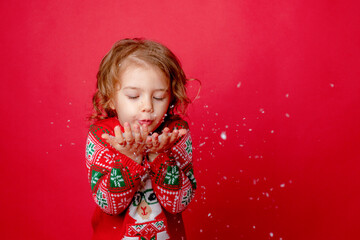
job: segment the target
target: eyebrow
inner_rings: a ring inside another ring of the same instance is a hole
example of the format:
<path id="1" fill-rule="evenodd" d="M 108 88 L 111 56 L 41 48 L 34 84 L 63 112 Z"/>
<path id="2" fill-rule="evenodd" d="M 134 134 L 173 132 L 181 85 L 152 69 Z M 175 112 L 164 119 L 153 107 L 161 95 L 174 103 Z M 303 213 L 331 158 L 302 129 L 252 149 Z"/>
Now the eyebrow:
<path id="1" fill-rule="evenodd" d="M 129 86 L 127 87 L 122 88 L 125 90 L 126 89 L 140 90 L 140 88 Z M 165 91 L 165 92 L 169 90 L 166 88 L 160 88 L 158 89 L 153 90 L 156 91 Z"/>

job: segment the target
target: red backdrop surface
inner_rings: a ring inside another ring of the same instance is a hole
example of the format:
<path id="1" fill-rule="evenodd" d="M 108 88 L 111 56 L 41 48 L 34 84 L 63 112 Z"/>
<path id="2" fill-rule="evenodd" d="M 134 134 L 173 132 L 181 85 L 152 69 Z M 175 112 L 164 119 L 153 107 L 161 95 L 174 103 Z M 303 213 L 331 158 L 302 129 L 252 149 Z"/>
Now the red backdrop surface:
<path id="1" fill-rule="evenodd" d="M 184 214 L 189 239 L 357 239 L 359 232 L 360 109 L 359 54 L 360 39 L 359 4 L 355 1 L 253 1 L 249 0 L 215 1 L 167 1 L 163 0 L 149 1 L 44 1 L 0 1 L 0 30 L 2 87 L 0 96 L 2 135 L 0 142 L 1 165 L 0 230 L 2 239 L 90 239 L 91 233 L 90 219 L 95 205 L 92 200 L 85 166 L 84 151 L 88 124 L 85 119 L 91 110 L 91 97 L 95 88 L 95 76 L 101 59 L 116 40 L 127 37 L 145 37 L 162 42 L 178 55 L 188 76 L 200 79 L 202 83 L 200 98 L 188 109 L 193 138 L 195 171 L 199 186 L 196 198 Z M 189 88 L 190 96 L 195 97 L 197 86 L 194 82 Z"/>

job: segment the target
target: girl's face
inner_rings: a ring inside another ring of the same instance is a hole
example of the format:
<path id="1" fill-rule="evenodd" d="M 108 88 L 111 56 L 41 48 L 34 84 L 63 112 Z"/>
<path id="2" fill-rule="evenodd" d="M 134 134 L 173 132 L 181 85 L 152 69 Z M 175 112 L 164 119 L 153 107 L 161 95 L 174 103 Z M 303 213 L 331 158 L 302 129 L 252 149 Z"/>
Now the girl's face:
<path id="1" fill-rule="evenodd" d="M 132 126 L 135 124 L 142 126 L 146 124 L 150 132 L 154 131 L 162 122 L 169 107 L 171 95 L 170 92 L 170 81 L 159 68 L 148 65 L 143 65 L 139 66 L 134 64 L 127 67 L 121 75 L 120 78 L 120 83 L 111 101 L 111 108 L 116 110 L 119 122 L 123 127 L 125 122 L 127 122 Z"/>

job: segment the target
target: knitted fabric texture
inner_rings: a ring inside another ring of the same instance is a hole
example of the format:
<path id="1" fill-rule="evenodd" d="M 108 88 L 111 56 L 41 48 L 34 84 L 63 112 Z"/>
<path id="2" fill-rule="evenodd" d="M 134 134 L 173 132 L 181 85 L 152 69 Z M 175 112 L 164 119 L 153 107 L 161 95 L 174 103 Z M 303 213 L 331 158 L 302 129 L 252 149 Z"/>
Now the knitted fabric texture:
<path id="1" fill-rule="evenodd" d="M 116 118 L 110 118 L 98 122 L 90 126 L 86 147 L 86 163 L 90 185 L 95 203 L 105 213 L 118 219 L 113 222 L 109 221 L 110 227 L 117 230 L 112 237 L 102 239 L 150 239 L 175 239 L 186 233 L 173 234 L 174 226 L 169 226 L 169 213 L 173 215 L 175 219 L 179 213 L 184 211 L 193 198 L 196 187 L 196 181 L 193 173 L 192 156 L 192 144 L 190 132 L 177 141 L 168 152 L 159 154 L 152 163 L 144 159 L 141 165 L 116 150 L 100 137 L 104 132 L 114 136 L 113 128 L 120 124 Z M 169 127 L 171 131 L 175 129 L 188 129 L 188 124 L 182 119 L 171 122 L 167 122 L 163 125 Z M 96 226 L 105 226 L 96 222 L 93 226 L 95 235 L 98 230 Z M 100 219 L 93 219 L 93 222 L 102 221 Z"/>

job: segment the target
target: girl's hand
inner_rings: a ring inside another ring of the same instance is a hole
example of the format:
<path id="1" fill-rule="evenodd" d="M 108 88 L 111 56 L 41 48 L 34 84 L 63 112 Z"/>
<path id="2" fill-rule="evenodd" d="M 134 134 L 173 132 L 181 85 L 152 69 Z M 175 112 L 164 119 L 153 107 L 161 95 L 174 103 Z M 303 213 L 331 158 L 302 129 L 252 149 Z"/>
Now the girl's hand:
<path id="1" fill-rule="evenodd" d="M 182 129 L 178 130 L 176 129 L 171 133 L 170 134 L 170 129 L 166 127 L 160 136 L 156 133 L 153 134 L 152 137 L 149 137 L 146 142 L 146 146 L 148 154 L 149 160 L 152 162 L 160 153 L 165 152 L 171 148 L 176 141 L 182 137 L 187 133 L 187 129 Z"/>
<path id="2" fill-rule="evenodd" d="M 143 126 L 142 130 L 140 130 L 140 126 L 136 124 L 133 126 L 133 131 L 129 123 L 125 122 L 124 125 L 124 137 L 122 133 L 121 134 L 120 126 L 116 126 L 114 129 L 115 137 L 108 134 L 102 134 L 102 138 L 106 140 L 110 145 L 123 154 L 127 156 L 132 159 L 139 164 L 141 164 L 143 157 L 144 151 L 146 146 L 145 141 L 149 133 L 146 125 Z"/>

